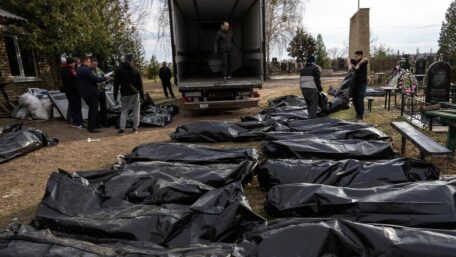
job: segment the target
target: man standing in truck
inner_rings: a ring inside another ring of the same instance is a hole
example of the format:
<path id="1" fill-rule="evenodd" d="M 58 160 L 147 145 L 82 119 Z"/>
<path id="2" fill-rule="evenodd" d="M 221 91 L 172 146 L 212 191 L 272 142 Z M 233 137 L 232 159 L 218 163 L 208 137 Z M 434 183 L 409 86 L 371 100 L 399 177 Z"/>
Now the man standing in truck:
<path id="1" fill-rule="evenodd" d="M 233 46 L 236 46 L 233 33 L 230 29 L 230 25 L 228 22 L 224 22 L 221 26 L 221 29 L 217 32 L 215 40 L 215 44 L 214 48 L 216 54 L 220 54 L 222 57 L 223 73 L 225 81 L 231 79 L 231 53 L 233 49 Z"/>

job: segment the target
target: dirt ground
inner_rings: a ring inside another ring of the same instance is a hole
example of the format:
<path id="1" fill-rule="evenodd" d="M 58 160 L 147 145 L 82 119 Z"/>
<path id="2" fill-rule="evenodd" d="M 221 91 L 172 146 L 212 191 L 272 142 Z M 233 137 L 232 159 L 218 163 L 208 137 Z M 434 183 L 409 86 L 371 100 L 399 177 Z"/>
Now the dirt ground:
<path id="1" fill-rule="evenodd" d="M 300 94 L 297 79 L 273 80 L 267 82 L 262 90 L 258 90 L 261 96 L 260 107 L 228 112 L 210 113 L 206 112 L 194 113 L 183 111 L 177 116 L 171 124 L 164 128 L 142 128 L 139 134 L 128 134 L 124 136 L 118 136 L 114 128 L 104 129 L 103 133 L 97 134 L 90 134 L 86 131 L 73 128 L 67 123 L 62 120 L 44 121 L 26 121 L 24 125 L 28 127 L 34 127 L 44 130 L 52 137 L 58 138 L 60 142 L 57 146 L 42 149 L 0 165 L 0 228 L 12 222 L 29 223 L 34 216 L 38 205 L 43 196 L 47 180 L 50 174 L 58 169 L 62 169 L 70 172 L 88 170 L 95 170 L 109 168 L 116 160 L 118 155 L 128 154 L 138 144 L 157 142 L 166 142 L 170 140 L 168 135 L 178 126 L 197 121 L 209 120 L 226 121 L 239 121 L 239 117 L 254 114 L 267 105 L 267 100 L 283 95 Z M 378 125 L 380 129 L 393 137 L 396 147 L 400 142 L 399 135 L 388 125 L 399 116 L 399 112 L 395 110 L 388 112 L 383 109 L 383 98 L 377 98 L 374 103 L 373 112 L 366 115 L 366 122 Z M 264 193 L 260 191 L 256 181 L 254 181 L 245 188 L 247 196 L 254 210 L 261 215 L 267 216 L 263 210 Z M 430 160 L 447 173 L 454 173 L 456 166 L 456 162 L 452 161 L 446 166 L 446 160 L 435 158 Z M 160 86 L 150 81 L 146 85 L 146 90 L 150 92 L 154 99 L 160 101 L 164 99 Z M 260 150 L 260 143 L 226 143 L 213 145 L 219 147 L 254 147 Z M 353 120 L 355 116 L 353 109 L 337 113 L 332 117 Z M 408 143 L 407 157 L 418 157 L 419 153 L 412 145 Z M 0 118 L 0 126 L 18 123 L 18 119 Z M 444 143 L 446 134 L 441 134 L 426 132 L 439 142 Z M 334 78 L 323 81 L 326 88 L 330 85 L 338 86 L 340 81 Z M 88 142 L 88 138 L 100 139 L 100 142 Z"/>

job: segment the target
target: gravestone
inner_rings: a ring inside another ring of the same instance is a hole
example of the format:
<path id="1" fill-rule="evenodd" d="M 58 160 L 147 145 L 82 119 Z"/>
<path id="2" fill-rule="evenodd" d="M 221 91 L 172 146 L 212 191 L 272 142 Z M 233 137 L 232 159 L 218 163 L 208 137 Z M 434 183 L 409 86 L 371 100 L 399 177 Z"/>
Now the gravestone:
<path id="1" fill-rule="evenodd" d="M 439 61 L 432 64 L 429 68 L 427 74 L 426 102 L 426 103 L 435 104 L 439 102 L 448 102 L 450 97 L 451 73 L 451 67 L 447 62 Z"/>
<path id="2" fill-rule="evenodd" d="M 424 75 L 426 72 L 426 60 L 417 60 L 416 63 L 416 72 L 414 72 L 418 75 Z"/>

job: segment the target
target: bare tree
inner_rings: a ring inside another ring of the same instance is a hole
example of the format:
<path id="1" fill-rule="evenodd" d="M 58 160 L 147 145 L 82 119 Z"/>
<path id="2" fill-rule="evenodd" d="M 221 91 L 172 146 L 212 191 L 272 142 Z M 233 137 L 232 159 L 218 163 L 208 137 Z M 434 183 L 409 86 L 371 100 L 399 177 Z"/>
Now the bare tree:
<path id="1" fill-rule="evenodd" d="M 327 51 L 329 54 L 331 59 L 334 60 L 335 60 L 340 57 L 341 53 L 341 49 L 337 47 L 334 47 L 327 50 Z"/>
<path id="2" fill-rule="evenodd" d="M 266 0 L 266 39 L 266 59 L 270 61 L 270 54 L 272 47 L 276 47 L 280 50 L 284 50 L 288 44 L 297 28 L 297 27 L 301 25 L 304 8 L 304 2 L 307 0 Z"/>

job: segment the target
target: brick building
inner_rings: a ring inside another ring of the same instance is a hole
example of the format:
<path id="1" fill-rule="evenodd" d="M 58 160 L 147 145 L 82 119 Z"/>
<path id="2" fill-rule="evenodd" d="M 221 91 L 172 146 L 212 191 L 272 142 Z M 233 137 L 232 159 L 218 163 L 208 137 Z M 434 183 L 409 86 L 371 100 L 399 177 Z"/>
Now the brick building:
<path id="1" fill-rule="evenodd" d="M 35 88 L 56 89 L 58 81 L 58 69 L 57 64 L 51 65 L 50 58 L 40 54 L 33 50 L 28 48 L 26 43 L 27 37 L 26 33 L 21 33 L 19 28 L 28 20 L 8 12 L 0 8 L 0 71 L 3 75 L 2 82 L 8 81 L 10 83 L 4 88 L 9 98 L 14 101 L 16 97 L 26 92 L 28 88 Z M 0 93 L 0 102 L 5 102 L 4 96 Z M 5 111 L 0 108 L 0 113 Z"/>

